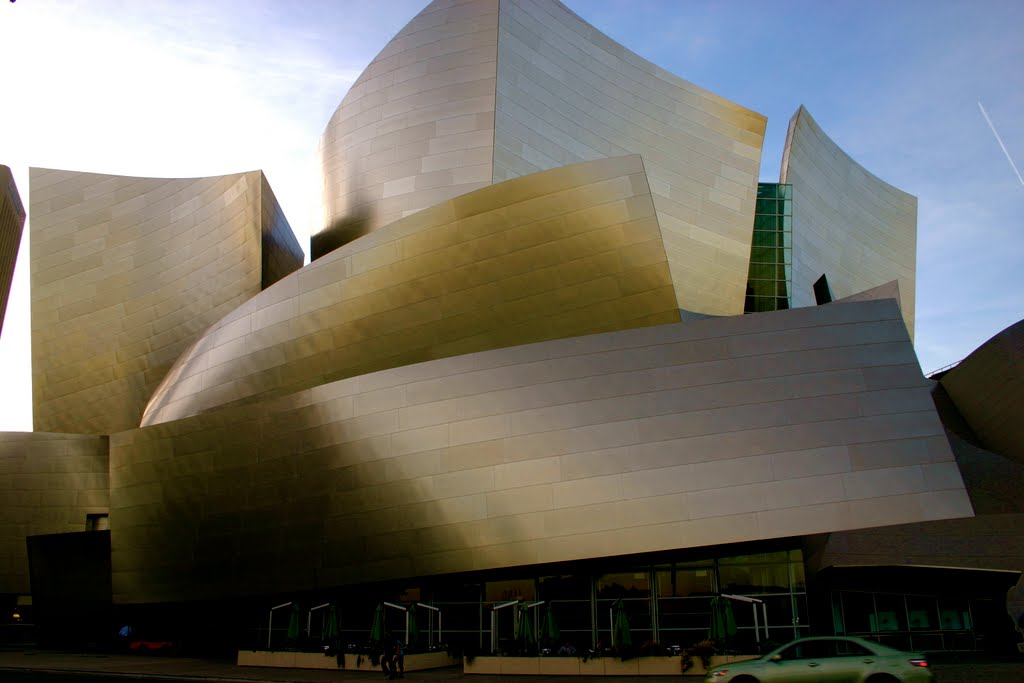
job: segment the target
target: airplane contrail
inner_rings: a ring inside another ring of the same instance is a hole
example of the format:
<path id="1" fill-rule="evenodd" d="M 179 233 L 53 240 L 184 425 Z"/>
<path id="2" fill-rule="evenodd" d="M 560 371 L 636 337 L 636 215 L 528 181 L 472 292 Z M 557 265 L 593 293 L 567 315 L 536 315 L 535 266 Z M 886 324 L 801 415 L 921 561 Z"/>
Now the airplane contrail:
<path id="1" fill-rule="evenodd" d="M 990 119 L 980 101 L 978 101 L 978 105 L 981 112 L 993 133 L 997 141 L 1005 155 L 1013 170 L 1016 174 L 1022 186 L 1024 186 L 1024 179 L 1021 175 L 999 135 L 994 125 Z"/>

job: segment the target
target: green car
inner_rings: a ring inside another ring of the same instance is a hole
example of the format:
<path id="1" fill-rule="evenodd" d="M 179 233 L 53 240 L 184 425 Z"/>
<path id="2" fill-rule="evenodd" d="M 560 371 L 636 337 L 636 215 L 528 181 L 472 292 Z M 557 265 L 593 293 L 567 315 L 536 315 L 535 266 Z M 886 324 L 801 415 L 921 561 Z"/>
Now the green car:
<path id="1" fill-rule="evenodd" d="M 924 655 L 904 652 L 863 639 L 851 637 L 813 637 L 795 640 L 758 659 L 740 662 L 714 668 L 706 676 L 705 683 L 898 683 L 930 683 L 935 680 Z"/>

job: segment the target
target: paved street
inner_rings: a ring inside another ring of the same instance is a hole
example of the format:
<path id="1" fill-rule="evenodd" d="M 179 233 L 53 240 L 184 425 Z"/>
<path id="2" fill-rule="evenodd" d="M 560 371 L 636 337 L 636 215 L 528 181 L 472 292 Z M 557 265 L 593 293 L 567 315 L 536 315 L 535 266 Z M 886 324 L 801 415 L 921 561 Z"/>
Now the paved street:
<path id="1" fill-rule="evenodd" d="M 238 667 L 231 662 L 223 660 L 115 655 L 90 655 L 36 651 L 0 651 L 0 679 L 6 683 L 39 683 L 43 681 L 58 683 L 107 683 L 141 679 L 215 682 L 320 683 L 343 681 L 347 683 L 380 683 L 383 675 L 362 672 Z M 939 683 L 1024 683 L 1024 658 L 1012 660 L 938 661 L 933 668 Z M 542 679 L 538 677 L 474 675 L 466 677 L 459 668 L 452 668 L 408 673 L 405 678 L 412 683 L 529 683 Z M 678 683 L 682 681 L 699 682 L 700 677 L 660 676 L 639 677 L 608 677 L 609 683 Z M 560 683 L 595 683 L 595 678 L 567 676 L 554 678 Z"/>

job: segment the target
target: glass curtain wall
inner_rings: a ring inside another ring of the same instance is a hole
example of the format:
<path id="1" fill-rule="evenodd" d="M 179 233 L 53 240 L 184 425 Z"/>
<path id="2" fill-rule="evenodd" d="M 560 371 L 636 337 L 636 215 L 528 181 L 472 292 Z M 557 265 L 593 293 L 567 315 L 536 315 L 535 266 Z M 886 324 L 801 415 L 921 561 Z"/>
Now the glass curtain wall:
<path id="1" fill-rule="evenodd" d="M 889 646 L 908 651 L 977 650 L 984 649 L 986 634 L 993 629 L 1000 608 L 991 599 L 849 591 L 833 591 L 832 596 L 833 625 L 836 635 L 850 635 L 872 639 Z"/>
<path id="2" fill-rule="evenodd" d="M 610 609 L 621 598 L 629 623 L 634 648 L 652 641 L 666 647 L 687 647 L 707 638 L 711 617 L 711 597 L 721 593 L 754 597 L 765 602 L 770 639 L 781 643 L 808 633 L 807 601 L 802 554 L 796 550 L 629 567 L 608 566 L 603 574 L 562 574 L 423 589 L 425 601 L 443 610 L 444 641 L 490 650 L 493 608 L 516 599 L 528 604 L 542 599 L 546 603 L 536 617 L 540 620 L 547 605 L 552 609 L 560 634 L 559 643 L 549 643 L 553 647 L 570 642 L 579 652 L 612 646 Z M 733 601 L 733 611 L 739 631 L 734 644 L 739 649 L 756 648 L 752 605 Z M 515 642 L 513 608 L 503 608 L 496 613 L 498 652 L 512 653 L 522 649 Z M 764 640 L 764 626 L 758 606 L 759 639 Z"/>
<path id="3" fill-rule="evenodd" d="M 792 184 L 759 183 L 758 187 L 745 306 L 745 313 L 781 310 L 789 308 L 792 277 Z"/>

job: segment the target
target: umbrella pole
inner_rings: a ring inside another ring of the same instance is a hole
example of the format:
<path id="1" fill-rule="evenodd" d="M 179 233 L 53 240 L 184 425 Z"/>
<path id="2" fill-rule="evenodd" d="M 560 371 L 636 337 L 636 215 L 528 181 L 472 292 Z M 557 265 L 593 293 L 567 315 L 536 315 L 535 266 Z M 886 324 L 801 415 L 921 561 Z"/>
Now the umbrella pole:
<path id="1" fill-rule="evenodd" d="M 408 646 L 409 644 L 409 612 L 407 607 L 405 615 L 405 645 Z"/>
<path id="2" fill-rule="evenodd" d="M 615 648 L 615 640 L 614 617 L 613 613 L 615 608 L 609 608 L 610 637 L 611 648 Z"/>
<path id="3" fill-rule="evenodd" d="M 268 621 L 268 625 L 267 650 L 271 650 L 272 626 L 273 614 L 275 610 L 290 606 L 293 602 L 289 602 L 273 607 L 270 611 Z"/>
<path id="4" fill-rule="evenodd" d="M 752 603 L 754 621 L 755 639 L 758 644 L 760 643 L 760 628 L 758 620 L 758 614 L 757 607 L 756 603 Z"/>

